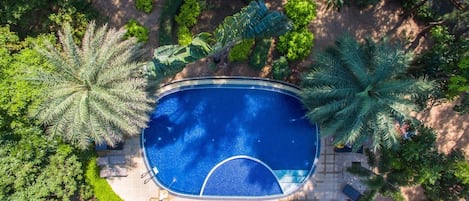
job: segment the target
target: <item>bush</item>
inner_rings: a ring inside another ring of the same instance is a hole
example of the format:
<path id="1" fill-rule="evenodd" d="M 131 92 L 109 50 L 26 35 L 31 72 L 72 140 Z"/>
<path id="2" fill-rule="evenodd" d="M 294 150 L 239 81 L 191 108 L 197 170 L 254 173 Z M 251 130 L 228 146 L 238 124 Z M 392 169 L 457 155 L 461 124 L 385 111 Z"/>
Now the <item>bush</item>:
<path id="1" fill-rule="evenodd" d="M 86 179 L 87 181 L 92 187 L 96 198 L 101 201 L 123 201 L 112 189 L 108 183 L 105 179 L 99 177 L 99 169 L 96 162 L 96 157 L 92 157 L 89 162 L 87 166 L 86 173 Z"/>
<path id="2" fill-rule="evenodd" d="M 288 1 L 285 7 L 285 11 L 288 18 L 289 18 L 293 21 L 295 29 L 300 29 L 307 26 L 316 16 L 316 4 L 311 0 L 288 0 Z"/>
<path id="3" fill-rule="evenodd" d="M 289 68 L 288 63 L 285 57 L 283 56 L 273 62 L 273 67 L 272 65 L 273 71 L 273 78 L 279 80 L 285 80 L 286 77 L 291 73 L 291 69 Z"/>
<path id="4" fill-rule="evenodd" d="M 125 25 L 125 27 L 127 30 L 126 34 L 124 36 L 125 39 L 132 37 L 133 37 L 137 38 L 138 42 L 146 42 L 148 41 L 149 33 L 149 29 L 144 26 L 140 25 L 136 20 L 132 19 Z"/>
<path id="5" fill-rule="evenodd" d="M 151 13 L 151 12 L 153 8 L 153 0 L 136 0 L 135 3 L 136 9 L 143 12 L 147 13 Z"/>
<path id="6" fill-rule="evenodd" d="M 195 25 L 197 21 L 197 19 L 201 12 L 199 3 L 195 0 L 185 0 L 180 9 L 179 13 L 176 17 L 175 19 L 178 25 L 181 26 L 185 26 L 189 28 Z"/>
<path id="7" fill-rule="evenodd" d="M 249 65 L 255 69 L 260 69 L 265 66 L 267 59 L 272 40 L 270 39 L 262 39 L 264 40 L 260 40 L 256 41 L 255 46 L 249 58 Z"/>
<path id="8" fill-rule="evenodd" d="M 183 46 L 188 45 L 192 42 L 192 34 L 190 30 L 185 26 L 180 26 L 182 27 L 179 27 L 177 35 L 178 35 L 178 44 Z"/>
<path id="9" fill-rule="evenodd" d="M 173 33 L 174 17 L 177 13 L 177 12 L 183 1 L 184 0 L 167 0 L 169 1 L 164 1 L 163 10 L 160 17 L 159 39 L 159 44 L 162 45 L 166 45 L 173 44 L 174 42 Z"/>
<path id="10" fill-rule="evenodd" d="M 300 30 L 296 31 L 289 32 L 284 35 L 279 37 L 278 49 L 281 53 L 286 54 L 287 59 L 291 61 L 296 60 L 302 59 L 306 57 L 310 54 L 311 49 L 313 45 L 314 35 L 305 28 Z"/>
<path id="11" fill-rule="evenodd" d="M 228 58 L 228 59 L 230 62 L 239 61 L 245 61 L 247 60 L 252 47 L 254 44 L 254 40 L 252 39 L 248 40 L 244 40 L 236 45 L 232 47 L 232 48 L 229 53 Z"/>

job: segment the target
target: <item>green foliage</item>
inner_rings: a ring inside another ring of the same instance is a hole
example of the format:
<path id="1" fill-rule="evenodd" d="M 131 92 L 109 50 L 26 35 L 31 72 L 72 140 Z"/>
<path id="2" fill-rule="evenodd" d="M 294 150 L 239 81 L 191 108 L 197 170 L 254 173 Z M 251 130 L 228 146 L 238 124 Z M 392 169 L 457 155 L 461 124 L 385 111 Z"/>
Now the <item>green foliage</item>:
<path id="1" fill-rule="evenodd" d="M 196 24 L 197 23 L 197 19 L 200 14 L 201 10 L 200 6 L 197 0 L 185 0 L 181 7 L 178 15 L 177 15 L 175 19 L 178 25 L 178 29 L 177 33 L 178 37 L 178 44 L 181 45 L 189 45 L 191 42 L 192 38 L 192 34 L 190 30 L 190 28 Z"/>
<path id="2" fill-rule="evenodd" d="M 69 24 L 74 27 L 73 32 L 74 37 L 76 42 L 77 42 L 82 38 L 86 31 L 87 26 L 89 21 L 98 17 L 98 12 L 95 10 L 93 8 L 89 2 L 80 0 L 59 0 L 58 3 L 59 8 L 57 13 L 51 13 L 48 17 L 51 22 L 52 22 L 50 26 L 53 28 L 49 30 L 54 32 L 58 30 L 65 24 Z M 48 32 L 50 31 L 44 30 Z"/>
<path id="3" fill-rule="evenodd" d="M 450 33 L 448 27 L 444 26 L 435 26 L 430 30 L 431 37 L 434 41 L 434 45 L 420 57 L 417 60 L 417 66 L 423 66 L 422 71 L 428 76 L 441 80 L 440 84 L 440 88 L 450 100 L 457 96 L 466 91 L 467 84 L 467 80 L 469 77 L 469 69 L 465 63 L 465 59 L 469 53 L 469 39 L 465 38 L 456 38 L 455 35 Z"/>
<path id="4" fill-rule="evenodd" d="M 469 92 L 469 53 L 468 51 L 468 55 L 461 59 L 458 66 L 459 67 L 458 71 L 459 71 L 457 75 L 453 75 L 449 80 L 448 87 L 448 91 L 447 93 L 449 97 L 454 97 L 466 92 Z"/>
<path id="5" fill-rule="evenodd" d="M 86 180 L 92 187 L 96 198 L 101 201 L 122 201 L 122 200 L 112 189 L 106 179 L 100 177 L 99 174 L 99 168 L 97 165 L 96 161 L 96 157 L 92 157 L 89 161 L 87 167 L 85 175 L 86 176 Z"/>
<path id="6" fill-rule="evenodd" d="M 308 26 L 312 20 L 316 17 L 317 12 L 316 11 L 316 5 L 314 1 L 310 0 L 288 0 L 286 5 L 285 6 L 285 11 L 288 18 L 292 20 L 294 25 L 295 29 L 300 29 Z"/>
<path id="7" fill-rule="evenodd" d="M 197 0 L 184 0 L 184 2 L 181 6 L 179 13 L 176 17 L 175 19 L 176 21 L 179 26 L 184 26 L 189 28 L 193 26 L 197 23 L 197 19 L 200 14 L 201 11 L 200 6 Z"/>
<path id="8" fill-rule="evenodd" d="M 179 27 L 177 35 L 178 35 L 178 44 L 183 46 L 188 45 L 192 42 L 192 33 L 186 26 L 183 26 Z"/>
<path id="9" fill-rule="evenodd" d="M 213 40 L 208 33 L 201 33 L 196 36 L 189 45 L 185 46 L 177 45 L 171 45 L 161 46 L 155 50 L 153 64 L 147 67 L 146 75 L 152 79 L 159 80 L 182 69 L 186 64 L 211 55 L 216 55 L 231 47 L 235 44 L 244 39 L 263 38 L 267 38 L 280 35 L 284 33 L 292 27 L 287 18 L 277 11 L 269 11 L 262 0 L 258 2 L 252 2 L 240 11 L 232 16 L 225 18 L 222 24 L 217 27 L 214 34 L 214 39 L 215 43 L 212 47 L 209 43 Z"/>
<path id="10" fill-rule="evenodd" d="M 0 24 L 5 25 L 7 24 L 11 26 L 13 31 L 17 32 L 20 37 L 24 38 L 28 36 L 33 36 L 42 33 L 48 33 L 55 30 L 63 24 L 66 23 L 72 24 L 75 28 L 74 32 L 77 37 L 82 36 L 88 21 L 97 17 L 98 13 L 94 10 L 89 1 L 75 0 L 56 0 L 52 1 L 32 0 L 5 0 L 0 3 Z"/>
<path id="11" fill-rule="evenodd" d="M 263 39 L 261 40 L 256 40 L 255 42 L 255 46 L 250 56 L 249 57 L 249 65 L 255 69 L 259 69 L 258 70 L 262 68 L 266 65 L 270 48 L 272 41 L 272 39 Z"/>
<path id="12" fill-rule="evenodd" d="M 273 78 L 279 80 L 285 80 L 286 77 L 291 73 L 291 69 L 289 67 L 287 59 L 283 56 L 280 57 L 280 58 L 274 61 L 273 62 L 272 69 L 273 67 Z"/>
<path id="13" fill-rule="evenodd" d="M 278 49 L 281 53 L 285 54 L 288 60 L 292 61 L 294 60 L 298 60 L 306 58 L 310 53 L 311 49 L 313 46 L 314 35 L 306 29 L 300 29 L 302 30 L 293 31 L 279 37 L 279 40 L 277 45 Z"/>
<path id="14" fill-rule="evenodd" d="M 137 10 L 147 13 L 151 13 L 153 8 L 153 0 L 136 0 L 135 2 L 135 6 Z"/>
<path id="15" fill-rule="evenodd" d="M 189 45 L 185 46 L 177 45 L 169 45 L 161 46 L 155 49 L 154 55 L 152 63 L 147 64 L 147 69 L 145 73 L 147 77 L 158 82 L 166 77 L 175 75 L 178 72 L 184 68 L 186 64 L 193 62 L 201 58 L 208 56 L 212 52 L 212 48 L 207 42 L 211 36 L 205 32 L 200 34 L 196 35 Z"/>
<path id="16" fill-rule="evenodd" d="M 173 37 L 175 30 L 173 30 L 173 26 L 175 22 L 174 19 L 180 7 L 183 2 L 183 0 L 171 0 L 169 1 L 164 1 L 163 8 L 160 18 L 159 37 L 159 44 L 161 45 L 165 45 L 174 44 L 175 40 Z"/>
<path id="17" fill-rule="evenodd" d="M 439 177 L 432 183 L 423 183 L 422 185 L 425 190 L 425 195 L 431 200 L 436 200 L 447 201 L 445 200 L 457 201 L 469 197 L 469 185 L 467 182 L 467 171 L 468 163 L 461 150 L 454 150 L 448 155 L 440 155 L 440 164 L 437 165 L 442 167 L 442 171 L 439 172 Z M 460 168 L 463 168 L 462 172 Z"/>
<path id="18" fill-rule="evenodd" d="M 213 34 L 216 42 L 213 46 L 214 52 L 218 52 L 235 44 L 243 39 L 262 38 L 267 38 L 282 35 L 292 28 L 291 23 L 287 17 L 276 11 L 270 11 L 266 6 L 262 0 L 257 1 L 259 2 L 253 1 L 246 7 L 245 7 L 239 12 L 231 16 L 226 17 L 222 23 L 218 26 Z"/>
<path id="19" fill-rule="evenodd" d="M 457 178 L 461 180 L 461 183 L 465 185 L 469 185 L 469 164 L 467 161 L 461 160 L 459 160 L 455 162 L 455 170 L 454 174 Z"/>
<path id="20" fill-rule="evenodd" d="M 27 38 L 25 41 L 20 41 L 16 34 L 9 31 L 8 27 L 1 27 L 0 32 L 0 91 L 2 95 L 0 99 L 0 128 L 6 127 L 10 128 L 14 128 L 23 124 L 30 124 L 31 120 L 26 117 L 42 102 L 42 87 L 35 84 L 28 79 L 34 76 L 33 71 L 48 71 L 49 68 L 43 57 L 36 51 L 32 49 L 33 44 L 40 44 L 46 40 L 51 40 L 50 37 Z"/>
<path id="21" fill-rule="evenodd" d="M 254 44 L 254 40 L 252 39 L 247 39 L 249 40 L 244 40 L 232 47 L 232 48 L 229 52 L 228 56 L 228 60 L 231 62 L 241 61 L 245 61 L 247 60 L 252 48 Z"/>
<path id="22" fill-rule="evenodd" d="M 18 127 L 10 133 L 11 138 L 5 138 L 4 134 L 0 140 L 0 170 L 3 172 L 0 175 L 0 200 L 70 200 L 78 194 L 78 188 L 84 184 L 82 176 L 81 164 L 76 153 L 75 154 L 70 146 L 58 143 L 56 139 L 46 139 L 43 134 L 39 127 Z"/>
<path id="23" fill-rule="evenodd" d="M 135 62 L 140 57 L 139 47 L 134 40 L 122 40 L 126 31 L 122 29 L 118 31 L 114 29 L 109 29 L 105 26 L 95 30 L 95 24 L 91 22 L 83 39 L 82 46 L 78 47 L 74 42 L 71 33 L 71 28 L 67 25 L 59 35 L 61 49 L 57 49 L 53 44 L 47 43 L 46 48 L 38 48 L 38 50 L 54 68 L 52 72 L 37 72 L 36 81 L 45 85 L 45 101 L 41 104 L 36 117 L 47 126 L 48 133 L 54 136 L 60 136 L 72 144 L 84 149 L 88 148 L 90 144 L 94 142 L 98 144 L 105 142 L 111 145 L 122 140 L 125 135 L 138 135 L 148 120 L 148 113 L 153 109 L 150 105 L 151 101 L 145 92 L 146 80 L 137 74 L 143 69 Z"/>
<path id="24" fill-rule="evenodd" d="M 467 171 L 469 166 L 463 154 L 458 150 L 454 150 L 448 155 L 440 154 L 435 143 L 436 135 L 432 129 L 418 124 L 417 129 L 418 134 L 411 138 L 400 142 L 400 147 L 392 150 L 384 149 L 379 153 L 377 174 L 370 178 L 379 177 L 382 179 L 369 179 L 370 188 L 379 190 L 380 194 L 391 197 L 395 200 L 404 200 L 401 194 L 397 192 L 398 187 L 403 186 L 421 185 L 425 190 L 426 197 L 432 200 L 458 200 L 469 195 L 469 186 L 465 181 L 468 177 Z M 377 186 L 379 180 L 383 181 Z M 456 175 L 465 175 L 460 177 Z M 371 167 L 377 167 L 372 165 Z"/>
<path id="25" fill-rule="evenodd" d="M 432 9 L 432 5 L 431 1 L 425 0 L 401 0 L 401 5 L 403 8 L 405 12 L 411 12 L 415 15 L 417 19 L 425 21 L 433 21 L 438 19 L 438 16 L 436 12 Z"/>
<path id="26" fill-rule="evenodd" d="M 127 31 L 125 35 L 124 34 L 124 39 L 129 39 L 127 38 L 133 37 L 137 38 L 137 41 L 140 42 L 147 42 L 148 40 L 149 34 L 149 30 L 148 28 L 144 26 L 139 24 L 136 20 L 132 19 L 127 22 L 125 26 L 125 27 Z"/>
<path id="27" fill-rule="evenodd" d="M 323 135 L 334 135 L 336 144 L 352 144 L 356 147 L 360 146 L 367 140 L 372 140 L 372 149 L 390 148 L 399 141 L 400 135 L 395 128 L 395 121 L 401 119 L 410 119 L 409 114 L 416 106 L 411 99 L 421 96 L 426 97 L 428 92 L 432 89 L 433 84 L 422 79 L 415 79 L 406 75 L 408 57 L 405 52 L 386 43 L 375 43 L 368 39 L 365 43 L 360 43 L 350 36 L 346 35 L 336 40 L 336 46 L 316 55 L 315 64 L 310 72 L 305 75 L 302 80 L 303 91 L 302 95 L 303 103 L 308 110 L 307 117 L 321 125 Z"/>

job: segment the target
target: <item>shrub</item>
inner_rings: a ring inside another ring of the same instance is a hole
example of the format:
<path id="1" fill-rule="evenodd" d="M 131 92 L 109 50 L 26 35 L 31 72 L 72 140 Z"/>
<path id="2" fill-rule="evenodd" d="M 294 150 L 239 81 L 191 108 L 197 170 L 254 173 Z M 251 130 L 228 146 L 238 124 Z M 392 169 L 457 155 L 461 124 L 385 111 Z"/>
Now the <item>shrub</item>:
<path id="1" fill-rule="evenodd" d="M 195 25 L 197 21 L 197 19 L 201 12 L 199 4 L 196 0 L 185 0 L 180 9 L 179 13 L 176 17 L 175 19 L 178 25 L 181 26 L 186 26 L 189 28 Z"/>
<path id="2" fill-rule="evenodd" d="M 125 39 L 132 37 L 133 37 L 137 38 L 138 42 L 146 42 L 148 41 L 149 33 L 149 29 L 144 26 L 140 25 L 136 20 L 132 19 L 125 25 L 125 27 L 127 30 L 126 34 L 124 36 Z"/>
<path id="3" fill-rule="evenodd" d="M 255 46 L 249 58 L 249 65 L 255 69 L 260 69 L 265 66 L 267 59 L 272 40 L 270 39 L 262 39 L 264 40 L 260 40 L 256 41 Z"/>
<path id="4" fill-rule="evenodd" d="M 94 193 L 94 194 L 98 200 L 103 201 L 123 201 L 112 189 L 108 183 L 105 179 L 99 177 L 99 169 L 96 162 L 96 157 L 92 157 L 89 162 L 87 166 L 86 173 L 86 179 L 88 183 L 92 186 Z"/>
<path id="5" fill-rule="evenodd" d="M 288 0 L 288 1 L 285 7 L 285 11 L 288 18 L 289 18 L 293 21 L 295 29 L 300 29 L 307 26 L 316 16 L 316 4 L 311 0 Z"/>
<path id="6" fill-rule="evenodd" d="M 135 3 L 136 9 L 143 12 L 147 13 L 151 13 L 151 12 L 153 8 L 153 0 L 136 0 Z"/>
<path id="7" fill-rule="evenodd" d="M 287 59 L 291 61 L 296 60 L 302 59 L 308 56 L 310 52 L 313 45 L 314 35 L 305 28 L 300 30 L 296 31 L 289 32 L 284 35 L 279 37 L 279 41 L 277 46 L 279 51 L 284 54 L 286 54 Z"/>
<path id="8" fill-rule="evenodd" d="M 161 45 L 166 45 L 173 44 L 174 42 L 173 33 L 174 17 L 177 13 L 177 12 L 183 1 L 184 0 L 167 0 L 169 1 L 164 1 L 163 9 L 160 18 L 159 39 L 160 46 Z"/>
<path id="9" fill-rule="evenodd" d="M 291 72 L 291 70 L 288 65 L 287 59 L 283 56 L 278 59 L 274 61 L 272 66 L 273 70 L 273 78 L 279 80 L 285 80 L 285 79 Z"/>
<path id="10" fill-rule="evenodd" d="M 245 61 L 247 60 L 252 47 L 254 44 L 254 40 L 252 39 L 248 39 L 250 40 L 244 40 L 241 42 L 232 47 L 232 48 L 230 51 L 228 56 L 228 60 L 231 62 L 238 61 Z"/>
<path id="11" fill-rule="evenodd" d="M 192 41 L 192 34 L 190 30 L 185 26 L 180 26 L 182 27 L 179 27 L 177 35 L 178 35 L 178 44 L 181 45 L 189 45 Z"/>

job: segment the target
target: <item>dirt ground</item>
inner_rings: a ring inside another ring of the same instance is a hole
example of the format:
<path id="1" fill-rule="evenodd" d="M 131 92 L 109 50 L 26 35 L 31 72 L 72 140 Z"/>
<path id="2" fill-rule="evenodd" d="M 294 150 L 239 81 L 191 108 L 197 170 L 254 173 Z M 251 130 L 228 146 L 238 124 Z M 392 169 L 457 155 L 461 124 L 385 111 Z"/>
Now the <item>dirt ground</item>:
<path id="1" fill-rule="evenodd" d="M 363 9 L 355 7 L 347 7 L 339 12 L 327 10 L 323 3 L 318 3 L 317 16 L 310 25 L 310 29 L 314 34 L 315 38 L 312 54 L 334 44 L 334 39 L 344 33 L 350 33 L 361 39 L 368 37 L 378 41 L 384 37 L 392 41 L 402 40 L 404 47 L 411 52 L 417 53 L 426 48 L 425 37 L 417 35 L 421 28 L 413 19 L 403 19 L 401 10 L 395 1 L 389 0 L 383 0 L 379 4 Z M 437 142 L 439 149 L 446 154 L 455 148 L 463 149 L 469 159 L 469 115 L 459 115 L 452 110 L 453 102 L 447 102 L 430 108 L 414 115 L 428 126 L 432 127 L 438 133 Z M 92 0 L 93 4 L 102 15 L 107 17 L 110 27 L 122 27 L 128 20 L 133 19 L 150 28 L 150 41 L 145 45 L 151 57 L 154 48 L 158 47 L 158 40 L 159 16 L 162 8 L 163 0 L 153 0 L 154 6 L 152 13 L 146 14 L 135 9 L 134 0 Z M 210 65 L 211 61 L 204 59 L 189 65 L 172 79 L 179 79 L 187 77 L 218 75 L 235 75 L 269 77 L 271 73 L 268 66 L 259 71 L 252 70 L 244 63 L 229 63 L 223 62 L 217 66 Z M 202 13 L 198 26 L 194 28 L 194 32 L 213 30 L 223 19 L 223 17 L 235 13 L 245 4 L 240 1 L 214 0 L 206 0 L 209 11 Z M 421 188 L 402 188 L 404 193 L 408 200 L 425 200 Z M 266 0 L 266 4 L 272 9 L 281 10 L 287 0 Z M 304 62 L 295 64 L 300 70 L 305 68 L 312 60 L 307 58 Z M 300 75 L 296 73 L 294 77 Z"/>

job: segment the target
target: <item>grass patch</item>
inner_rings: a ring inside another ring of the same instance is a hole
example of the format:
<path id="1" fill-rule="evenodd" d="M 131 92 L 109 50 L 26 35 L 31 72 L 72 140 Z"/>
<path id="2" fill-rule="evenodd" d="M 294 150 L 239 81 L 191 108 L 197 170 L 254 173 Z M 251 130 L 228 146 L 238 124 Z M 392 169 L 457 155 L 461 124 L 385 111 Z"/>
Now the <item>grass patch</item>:
<path id="1" fill-rule="evenodd" d="M 99 201 L 123 201 L 112 189 L 108 182 L 103 178 L 99 177 L 99 168 L 96 161 L 97 157 L 91 157 L 89 162 L 88 163 L 86 170 L 85 177 L 86 175 L 86 180 L 91 186 L 95 196 Z"/>

